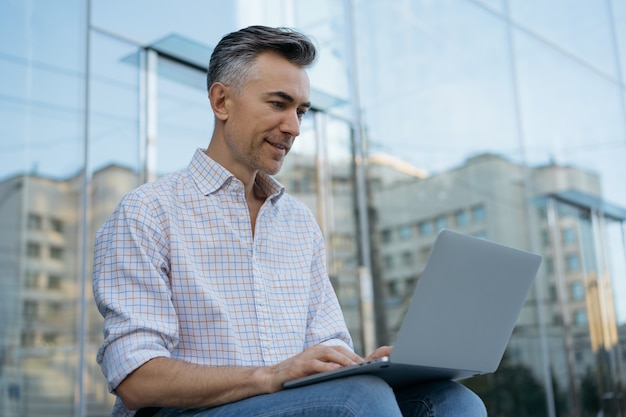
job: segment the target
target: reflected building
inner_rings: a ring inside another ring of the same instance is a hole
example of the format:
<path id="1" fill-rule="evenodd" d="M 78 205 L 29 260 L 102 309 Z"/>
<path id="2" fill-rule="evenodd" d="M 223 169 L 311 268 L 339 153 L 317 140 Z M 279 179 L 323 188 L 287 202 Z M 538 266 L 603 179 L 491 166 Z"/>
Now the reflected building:
<path id="1" fill-rule="evenodd" d="M 5 276 L 3 282 L 11 287 L 9 291 L 3 291 L 2 308 L 8 320 L 3 319 L 2 338 L 3 356 L 2 385 L 8 397 L 2 400 L 4 415 L 44 415 L 44 411 L 56 410 L 59 415 L 70 414 L 73 394 L 72 382 L 75 372 L 74 363 L 77 353 L 76 327 L 78 286 L 75 280 L 77 261 L 78 194 L 75 179 L 59 180 L 30 175 L 7 179 L 0 185 L 4 198 L 1 210 L 3 221 L 1 233 L 3 244 L 2 263 Z"/>
<path id="2" fill-rule="evenodd" d="M 496 155 L 484 154 L 469 159 L 458 168 L 425 177 L 388 181 L 391 176 L 371 178 L 372 184 L 378 184 L 373 193 L 378 221 L 377 235 L 383 267 L 379 276 L 384 282 L 390 333 L 397 330 L 438 231 L 444 227 L 516 247 L 541 253 L 544 259 L 535 284 L 521 313 L 507 352 L 509 361 L 529 367 L 540 381 L 545 369 L 545 355 L 549 358 L 549 373 L 557 380 L 557 385 L 566 390 L 575 398 L 582 378 L 591 371 L 597 379 L 603 396 L 624 379 L 619 342 L 626 340 L 626 332 L 618 338 L 613 288 L 608 266 L 599 267 L 609 256 L 596 235 L 607 225 L 598 221 L 592 226 L 589 212 L 598 218 L 615 220 L 619 224 L 626 217 L 625 210 L 602 203 L 600 181 L 598 174 L 573 167 L 553 164 L 530 168 L 527 173 L 522 166 Z M 525 175 L 529 180 L 533 201 L 529 206 L 522 182 Z M 533 215 L 539 230 L 533 230 L 531 222 Z"/>
<path id="3" fill-rule="evenodd" d="M 81 341 L 77 339 L 80 296 L 80 284 L 77 280 L 81 260 L 79 220 L 81 174 L 67 179 L 54 179 L 31 174 L 7 179 L 0 184 L 0 193 L 3 197 L 0 208 L 2 245 L 0 263 L 3 267 L 3 289 L 0 302 L 3 318 L 0 330 L 0 385 L 3 396 L 0 400 L 0 416 L 68 416 L 73 414 L 75 398 L 74 379 L 76 375 Z M 89 304 L 85 340 L 87 355 L 85 388 L 88 415 L 108 415 L 112 403 L 99 368 L 95 361 L 95 353 L 102 340 L 102 320 L 92 300 L 90 288 L 90 277 L 83 277 L 87 283 Z M 91 230 L 95 231 L 111 213 L 129 186 L 137 185 L 138 176 L 130 170 L 117 166 L 110 166 L 95 174 L 93 182 Z M 91 265 L 91 254 L 86 256 Z M 6 219 L 21 219 L 10 222 Z"/>

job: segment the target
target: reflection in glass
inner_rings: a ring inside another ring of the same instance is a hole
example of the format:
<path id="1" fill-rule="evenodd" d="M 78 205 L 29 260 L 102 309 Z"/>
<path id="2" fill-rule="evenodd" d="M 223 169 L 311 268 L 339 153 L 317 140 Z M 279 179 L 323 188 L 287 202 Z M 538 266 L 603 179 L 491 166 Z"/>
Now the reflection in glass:
<path id="1" fill-rule="evenodd" d="M 620 351 L 626 348 L 626 263 L 623 179 L 626 175 L 625 109 L 626 45 L 626 2 L 567 2 L 476 0 L 469 1 L 339 2 L 331 0 L 287 2 L 241 0 L 234 3 L 92 0 L 91 61 L 89 115 L 91 184 L 81 184 L 85 127 L 84 90 L 85 0 L 63 2 L 0 2 L 0 38 L 11 41 L 0 43 L 0 264 L 3 280 L 0 311 L 0 416 L 74 415 L 78 335 L 76 330 L 80 259 L 81 227 L 89 228 L 89 240 L 125 192 L 141 183 L 145 164 L 146 82 L 138 57 L 146 50 L 157 52 L 153 123 L 156 128 L 154 171 L 158 175 L 186 166 L 195 148 L 207 146 L 213 123 L 201 73 L 211 45 L 243 21 L 292 23 L 311 35 L 320 47 L 320 59 L 311 72 L 313 106 L 328 113 L 324 121 L 309 115 L 278 179 L 317 214 L 328 240 L 328 270 L 359 350 L 358 234 L 356 224 L 353 147 L 346 64 L 353 51 L 357 55 L 364 134 L 368 139 L 368 210 L 370 217 L 372 268 L 384 330 L 391 339 L 418 279 L 437 230 L 446 227 L 542 253 L 544 260 L 533 293 L 522 312 L 500 371 L 486 379 L 467 381 L 489 401 L 495 397 L 512 406 L 509 414 L 548 415 L 552 412 L 617 415 L 624 374 Z M 112 400 L 93 357 L 101 339 L 101 318 L 91 303 L 87 313 L 85 393 L 90 415 L 107 415 Z M 355 13 L 356 51 L 348 50 L 345 13 Z M 91 191 L 91 213 L 86 225 L 81 220 L 82 190 Z M 527 392 L 526 401 L 514 403 L 515 393 Z"/>

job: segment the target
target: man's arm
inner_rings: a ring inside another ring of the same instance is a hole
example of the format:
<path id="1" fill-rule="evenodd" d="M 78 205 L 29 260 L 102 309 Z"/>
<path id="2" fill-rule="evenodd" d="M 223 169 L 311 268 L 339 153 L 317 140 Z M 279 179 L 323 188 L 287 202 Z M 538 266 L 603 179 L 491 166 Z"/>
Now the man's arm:
<path id="1" fill-rule="evenodd" d="M 221 405 L 257 395 L 276 392 L 282 389 L 283 383 L 289 380 L 361 362 L 362 358 L 347 349 L 336 346 L 332 347 L 319 345 L 308 349 L 299 354 L 276 365 L 256 368 L 242 367 L 209 367 L 191 364 L 165 357 L 154 358 L 138 368 L 121 382 L 116 391 L 126 407 L 132 409 L 147 407 L 197 408 Z"/>

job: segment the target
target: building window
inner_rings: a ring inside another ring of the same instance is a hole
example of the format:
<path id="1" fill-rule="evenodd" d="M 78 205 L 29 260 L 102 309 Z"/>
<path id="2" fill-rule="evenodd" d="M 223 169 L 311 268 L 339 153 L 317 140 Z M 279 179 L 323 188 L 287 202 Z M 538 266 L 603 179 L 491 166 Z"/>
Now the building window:
<path id="1" fill-rule="evenodd" d="M 50 258 L 58 260 L 63 260 L 64 250 L 62 247 L 53 246 L 51 247 L 50 248 Z"/>
<path id="2" fill-rule="evenodd" d="M 404 266 L 411 266 L 413 263 L 413 254 L 410 252 L 403 252 L 402 255 L 402 262 Z"/>
<path id="3" fill-rule="evenodd" d="M 569 227 L 563 230 L 563 240 L 564 244 L 572 244 L 576 242 L 576 234 L 574 229 L 570 227 Z"/>
<path id="4" fill-rule="evenodd" d="M 44 346 L 49 347 L 51 347 L 57 344 L 58 334 L 54 333 L 47 333 L 43 335 L 43 342 Z"/>
<path id="5" fill-rule="evenodd" d="M 59 233 L 63 233 L 64 225 L 62 221 L 61 220 L 52 218 L 50 221 L 51 229 L 56 232 Z"/>
<path id="6" fill-rule="evenodd" d="M 456 226 L 460 227 L 467 226 L 468 222 L 468 218 L 467 211 L 463 209 L 456 211 L 454 215 L 455 217 L 455 222 Z"/>
<path id="7" fill-rule="evenodd" d="M 386 285 L 387 289 L 387 296 L 385 300 L 385 304 L 390 307 L 399 306 L 401 303 L 402 299 L 400 295 L 398 281 L 389 281 Z"/>
<path id="8" fill-rule="evenodd" d="M 384 257 L 384 262 L 386 270 L 387 269 L 392 269 L 394 265 L 393 258 L 391 255 L 388 255 Z"/>
<path id="9" fill-rule="evenodd" d="M 399 235 L 402 240 L 407 240 L 411 238 L 412 236 L 412 231 L 410 226 L 406 225 L 403 225 L 399 227 Z"/>
<path id="10" fill-rule="evenodd" d="M 571 295 L 572 299 L 576 301 L 580 301 L 585 299 L 585 288 L 583 283 L 581 282 L 576 282 L 571 285 Z"/>
<path id="11" fill-rule="evenodd" d="M 444 216 L 440 216 L 435 219 L 435 223 L 437 231 L 439 231 L 446 228 L 446 220 Z"/>
<path id="12" fill-rule="evenodd" d="M 398 286 L 398 282 L 396 281 L 391 281 L 387 283 L 387 293 L 389 297 L 397 297 L 399 294 Z"/>
<path id="13" fill-rule="evenodd" d="M 41 230 L 42 228 L 42 218 L 41 216 L 36 214 L 31 213 L 28 215 L 27 222 L 27 228 L 30 230 Z"/>
<path id="14" fill-rule="evenodd" d="M 422 221 L 418 223 L 418 227 L 420 235 L 427 236 L 432 234 L 433 232 L 433 226 L 431 221 Z"/>
<path id="15" fill-rule="evenodd" d="M 548 275 L 554 274 L 554 262 L 552 258 L 550 257 L 546 257 L 543 262 L 546 274 L 550 274 Z"/>
<path id="16" fill-rule="evenodd" d="M 557 296 L 557 290 L 555 285 L 550 285 L 548 291 L 548 296 L 550 301 L 556 301 L 558 297 Z"/>
<path id="17" fill-rule="evenodd" d="M 432 247 L 430 246 L 423 246 L 419 251 L 419 260 L 421 263 L 425 263 L 427 261 L 432 250 Z"/>
<path id="18" fill-rule="evenodd" d="M 404 283 L 406 293 L 412 293 L 414 290 L 418 279 L 415 277 L 410 277 L 406 279 Z"/>
<path id="19" fill-rule="evenodd" d="M 30 347 L 34 346 L 35 342 L 35 337 L 34 333 L 30 332 L 23 332 L 21 336 L 21 343 L 23 347 Z"/>
<path id="20" fill-rule="evenodd" d="M 27 256 L 33 258 L 39 258 L 41 255 L 41 245 L 37 243 L 33 242 L 29 242 L 27 245 Z"/>
<path id="21" fill-rule="evenodd" d="M 57 315 L 63 311 L 63 304 L 60 302 L 51 302 L 49 303 L 48 304 L 48 313 L 49 313 L 56 316 Z"/>
<path id="22" fill-rule="evenodd" d="M 584 357 L 584 353 L 580 350 L 575 350 L 574 354 L 576 363 L 581 364 L 583 363 Z"/>
<path id="23" fill-rule="evenodd" d="M 48 289 L 55 290 L 61 289 L 61 282 L 62 280 L 61 276 L 57 275 L 49 275 L 48 280 Z"/>
<path id="24" fill-rule="evenodd" d="M 567 255 L 566 259 L 567 269 L 568 272 L 576 272 L 580 271 L 580 262 L 579 257 L 575 254 L 569 254 L 571 255 Z"/>
<path id="25" fill-rule="evenodd" d="M 481 223 L 485 221 L 485 210 L 484 205 L 480 204 L 480 205 L 473 206 L 471 210 L 472 220 L 475 223 Z"/>
<path id="26" fill-rule="evenodd" d="M 382 239 L 383 243 L 390 243 L 392 239 L 392 232 L 390 229 L 386 229 L 382 231 Z"/>
<path id="27" fill-rule="evenodd" d="M 584 326 L 588 324 L 587 315 L 586 311 L 584 310 L 576 310 L 574 314 L 574 321 L 575 325 L 580 326 Z"/>
<path id="28" fill-rule="evenodd" d="M 24 302 L 23 307 L 22 315 L 24 319 L 28 322 L 34 320 L 37 316 L 38 308 L 38 304 L 34 301 L 28 300 Z"/>
<path id="29" fill-rule="evenodd" d="M 26 274 L 25 279 L 25 288 L 31 288 L 29 289 L 37 288 L 38 286 L 38 273 L 32 271 L 28 271 Z"/>

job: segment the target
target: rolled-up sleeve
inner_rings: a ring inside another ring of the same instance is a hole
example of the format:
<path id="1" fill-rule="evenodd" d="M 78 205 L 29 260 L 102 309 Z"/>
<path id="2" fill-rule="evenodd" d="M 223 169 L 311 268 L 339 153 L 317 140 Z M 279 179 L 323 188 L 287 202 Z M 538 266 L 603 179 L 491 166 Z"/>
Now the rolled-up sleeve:
<path id="1" fill-rule="evenodd" d="M 169 357 L 172 349 L 178 342 L 178 321 L 171 299 L 171 286 L 169 280 L 168 248 L 164 229 L 150 201 L 141 198 L 141 193 L 134 192 L 125 197 L 110 218 L 97 233 L 95 241 L 93 288 L 96 304 L 105 321 L 104 341 L 96 357 L 108 382 L 109 390 L 113 391 L 130 373 L 154 357 Z"/>

